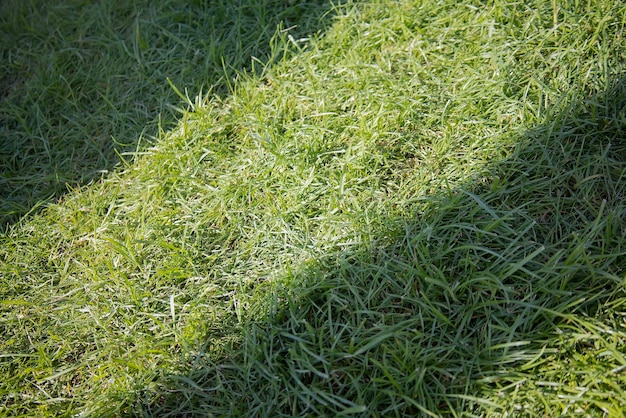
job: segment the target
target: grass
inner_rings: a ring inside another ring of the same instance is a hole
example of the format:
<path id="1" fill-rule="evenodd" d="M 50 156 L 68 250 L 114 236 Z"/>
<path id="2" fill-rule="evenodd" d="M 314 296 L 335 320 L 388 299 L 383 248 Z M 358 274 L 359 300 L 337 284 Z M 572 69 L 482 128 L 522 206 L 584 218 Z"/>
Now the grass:
<path id="1" fill-rule="evenodd" d="M 152 142 L 123 157 L 115 170 L 87 186 L 75 188 L 41 212 L 9 224 L 0 248 L 0 372 L 0 406 L 4 415 L 73 416 L 313 415 L 390 416 L 622 416 L 626 399 L 625 258 L 626 86 L 624 80 L 626 8 L 617 1 L 574 2 L 530 1 L 525 2 L 381 1 L 316 4 L 319 12 L 299 36 L 278 28 L 270 5 L 259 48 L 267 53 L 257 61 L 240 50 L 217 52 L 241 67 L 217 83 L 213 94 L 187 97 L 176 80 L 184 111 L 172 129 L 158 129 Z M 189 51 L 197 37 L 148 50 L 168 57 L 173 44 Z M 162 79 L 151 97 L 159 106 L 173 99 L 158 92 L 175 91 Z M 230 16 L 244 16 L 246 5 L 219 3 Z M 111 120 L 132 124 L 128 101 Z M 173 17 L 183 6 L 166 3 Z M 19 129 L 6 124 L 9 135 L 19 135 Z M 21 172 L 28 181 L 38 181 L 30 171 Z M 124 43 L 112 37 L 113 52 Z M 193 71 L 195 63 L 186 64 L 179 71 Z"/>
<path id="2" fill-rule="evenodd" d="M 97 180 L 112 170 L 119 161 L 118 154 L 131 152 L 149 145 L 160 129 L 169 129 L 180 114 L 179 99 L 170 83 L 180 91 L 204 92 L 222 96 L 228 94 L 228 82 L 251 64 L 251 58 L 267 61 L 276 27 L 281 23 L 296 38 L 305 37 L 322 29 L 320 16 L 328 11 L 328 5 L 321 1 L 296 4 L 274 0 L 191 2 L 183 6 L 173 1 L 96 2 L 32 0 L 27 2 L 9 1 L 2 5 L 0 48 L 2 55 L 0 128 L 4 139 L 0 145 L 0 226 L 11 223 L 59 198 L 69 186 L 76 187 Z"/>

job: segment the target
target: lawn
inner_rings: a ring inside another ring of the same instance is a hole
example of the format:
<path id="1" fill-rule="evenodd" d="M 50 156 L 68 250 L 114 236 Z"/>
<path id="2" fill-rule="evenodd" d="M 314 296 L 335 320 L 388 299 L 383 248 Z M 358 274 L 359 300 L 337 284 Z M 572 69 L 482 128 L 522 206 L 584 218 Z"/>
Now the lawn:
<path id="1" fill-rule="evenodd" d="M 626 394 L 626 7 L 619 0 L 458 2 L 450 0 L 276 1 L 117 2 L 33 1 L 0 5 L 2 80 L 0 95 L 0 242 L 0 414 L 8 416 L 624 416 Z"/>

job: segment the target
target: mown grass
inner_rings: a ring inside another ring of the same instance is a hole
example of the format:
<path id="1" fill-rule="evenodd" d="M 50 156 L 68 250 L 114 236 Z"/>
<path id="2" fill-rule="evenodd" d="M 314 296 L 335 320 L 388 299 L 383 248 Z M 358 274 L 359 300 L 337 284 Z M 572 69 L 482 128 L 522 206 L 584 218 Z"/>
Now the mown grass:
<path id="1" fill-rule="evenodd" d="M 221 415 L 488 416 L 622 416 L 625 403 L 625 267 L 626 86 L 624 78 L 626 8 L 617 1 L 555 3 L 551 1 L 469 3 L 402 0 L 354 2 L 335 7 L 332 26 L 306 43 L 279 31 L 273 42 L 268 65 L 240 75 L 229 94 L 190 99 L 178 124 L 103 180 L 71 193 L 39 215 L 13 225 L 2 238 L 2 346 L 0 390 L 6 415 L 165 416 Z"/>

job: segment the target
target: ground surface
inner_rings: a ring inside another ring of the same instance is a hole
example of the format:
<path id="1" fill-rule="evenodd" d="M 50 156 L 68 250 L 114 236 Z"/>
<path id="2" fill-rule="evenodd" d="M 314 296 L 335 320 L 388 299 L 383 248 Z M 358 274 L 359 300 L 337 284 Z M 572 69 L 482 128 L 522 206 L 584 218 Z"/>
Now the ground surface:
<path id="1" fill-rule="evenodd" d="M 1 11 L 0 218 L 4 225 L 0 248 L 0 413 L 12 416 L 282 416 L 304 415 L 397 416 L 622 416 L 626 398 L 626 203 L 626 8 L 618 1 L 560 2 L 369 1 L 339 3 L 258 0 L 202 2 L 135 2 L 133 7 L 64 1 L 3 4 Z"/>

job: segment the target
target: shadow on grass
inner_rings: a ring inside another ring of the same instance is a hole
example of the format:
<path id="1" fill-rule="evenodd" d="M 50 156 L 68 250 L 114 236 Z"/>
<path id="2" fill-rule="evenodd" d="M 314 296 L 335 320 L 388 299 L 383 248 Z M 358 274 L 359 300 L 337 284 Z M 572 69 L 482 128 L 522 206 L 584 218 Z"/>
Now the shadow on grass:
<path id="1" fill-rule="evenodd" d="M 328 0 L 293 1 L 273 0 L 227 0 L 179 2 L 169 0 L 122 2 L 78 2 L 67 0 L 44 1 L 36 0 L 27 2 L 4 2 L 0 7 L 0 217 L 0 230 L 60 197 L 69 189 L 87 184 L 116 168 L 120 155 L 144 146 L 163 129 L 172 126 L 179 114 L 175 109 L 181 102 L 168 83 L 168 79 L 183 92 L 188 90 L 192 100 L 200 92 L 226 96 L 234 75 L 250 67 L 253 57 L 265 63 L 275 53 L 270 46 L 280 24 L 298 43 L 322 30 L 330 19 L 332 6 Z"/>
<path id="2" fill-rule="evenodd" d="M 285 284 L 268 293 L 269 315 L 246 325 L 235 357 L 217 358 L 210 353 L 211 340 L 191 358 L 188 375 L 168 376 L 157 391 L 148 391 L 140 413 L 153 416 L 240 415 L 334 416 L 341 412 L 358 416 L 455 415 L 515 412 L 544 398 L 545 411 L 526 411 L 529 415 L 555 412 L 619 413 L 624 397 L 625 377 L 620 373 L 619 336 L 625 333 L 623 322 L 613 314 L 626 308 L 624 289 L 626 234 L 626 80 L 620 79 L 603 92 L 585 95 L 576 105 L 545 118 L 546 122 L 521 136 L 514 156 L 496 163 L 463 187 L 424 198 L 415 204 L 415 216 L 407 219 L 387 219 L 387 229 L 379 231 L 379 240 L 319 260 L 284 278 Z M 501 398 L 499 407 L 489 400 Z"/>

